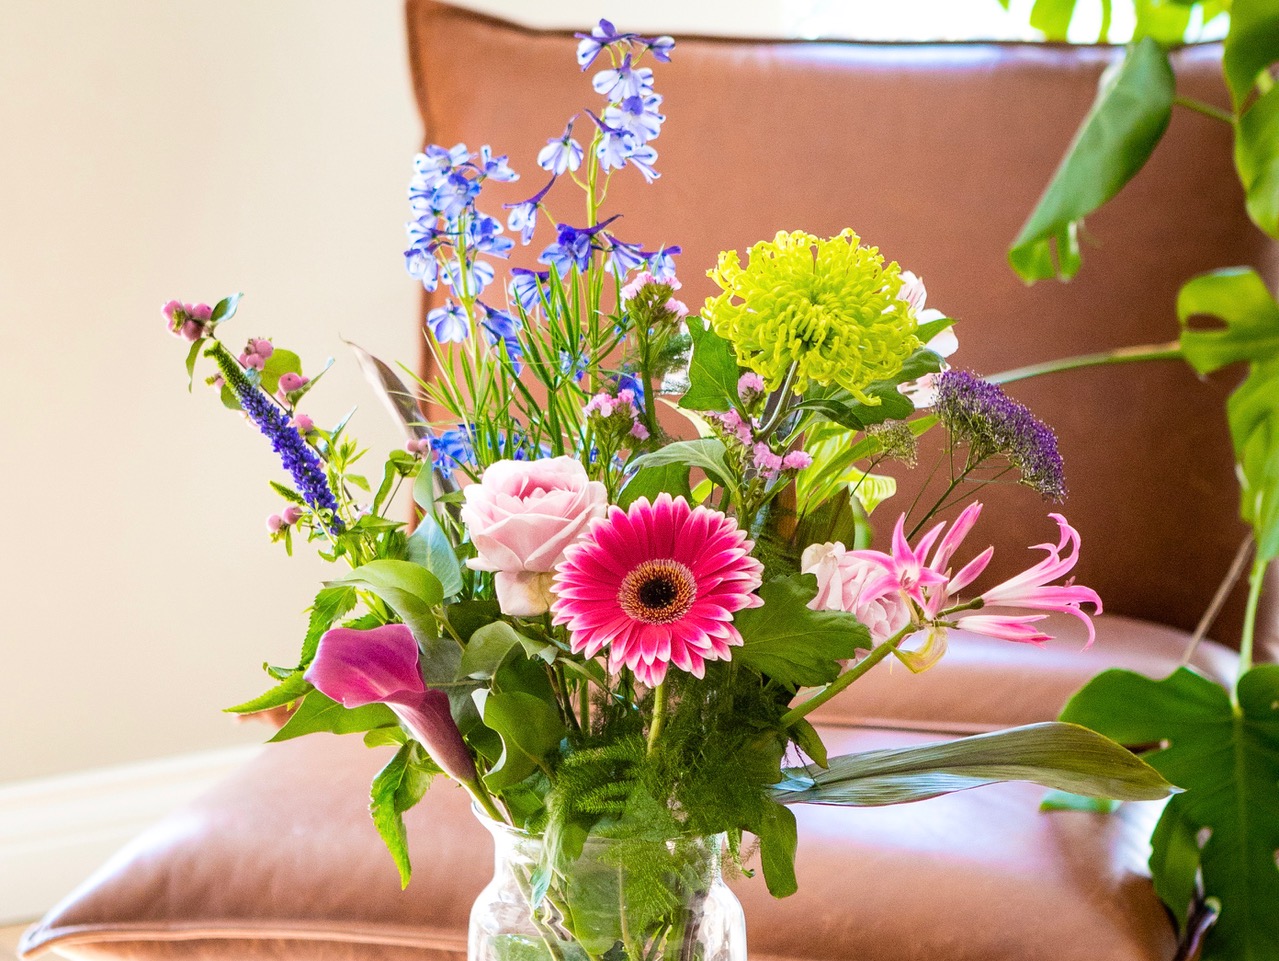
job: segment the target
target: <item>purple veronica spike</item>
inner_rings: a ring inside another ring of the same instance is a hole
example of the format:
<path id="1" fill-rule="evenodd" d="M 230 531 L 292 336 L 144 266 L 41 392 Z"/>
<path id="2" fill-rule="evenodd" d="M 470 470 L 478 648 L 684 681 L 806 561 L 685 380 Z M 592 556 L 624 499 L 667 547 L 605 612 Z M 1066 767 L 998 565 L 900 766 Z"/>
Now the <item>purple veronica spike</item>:
<path id="1" fill-rule="evenodd" d="M 469 326 L 466 314 L 462 307 L 449 300 L 444 306 L 433 309 L 427 313 L 426 323 L 436 341 L 440 343 L 455 342 L 459 343 L 465 341 L 469 335 Z"/>
<path id="2" fill-rule="evenodd" d="M 249 380 L 239 362 L 218 342 L 213 349 L 213 356 L 226 384 L 234 393 L 246 415 L 271 442 L 273 450 L 279 455 L 283 466 L 289 472 L 301 496 L 316 512 L 329 511 L 331 519 L 324 525 L 334 534 L 344 530 L 344 522 L 337 516 L 338 504 L 330 487 L 320 458 L 305 441 L 298 429 L 290 424 L 290 418 L 274 404 L 262 389 Z"/>
<path id="3" fill-rule="evenodd" d="M 414 739 L 418 740 L 446 774 L 463 784 L 475 785 L 478 779 L 474 761 L 452 717 L 447 696 L 443 691 L 427 688 L 420 673 L 418 644 L 405 624 L 390 624 L 368 630 L 334 628 L 322 635 L 314 659 L 303 677 L 323 694 L 349 709 L 380 702 L 390 707 Z"/>
<path id="4" fill-rule="evenodd" d="M 968 443 L 973 456 L 979 459 L 995 455 L 1004 455 L 1021 476 L 1021 482 L 1037 491 L 1046 499 L 1061 501 L 1066 492 L 1062 459 L 1058 451 L 1056 436 L 1048 426 L 1034 417 L 1028 408 L 1009 397 L 1000 387 L 963 370 L 949 370 L 937 377 L 936 413 L 952 436 Z"/>

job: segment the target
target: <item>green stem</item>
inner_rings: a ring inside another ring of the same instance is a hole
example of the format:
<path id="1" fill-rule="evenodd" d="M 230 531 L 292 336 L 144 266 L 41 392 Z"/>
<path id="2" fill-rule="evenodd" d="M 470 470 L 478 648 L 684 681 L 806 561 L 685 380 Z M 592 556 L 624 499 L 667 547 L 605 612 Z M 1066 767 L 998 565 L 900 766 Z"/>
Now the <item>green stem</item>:
<path id="1" fill-rule="evenodd" d="M 781 717 L 781 723 L 783 727 L 792 725 L 841 692 L 896 649 L 903 639 L 909 634 L 919 630 L 917 625 L 909 624 L 896 634 L 871 650 L 869 654 L 850 669 L 808 700 L 793 708 Z"/>
<path id="2" fill-rule="evenodd" d="M 793 386 L 796 380 L 798 371 L 798 362 L 793 362 L 786 374 L 784 380 L 777 393 L 777 405 L 765 423 L 761 426 L 756 434 L 757 439 L 766 441 L 770 435 L 786 414 Z"/>
<path id="3" fill-rule="evenodd" d="M 1160 344 L 1136 345 L 1105 352 L 1074 356 L 1008 370 L 990 376 L 984 379 L 997 384 L 1009 383 L 1037 376 L 1093 366 L 1160 360 L 1178 359 L 1183 356 L 1179 340 Z"/>
<path id="4" fill-rule="evenodd" d="M 1240 676 L 1250 670 L 1253 664 L 1253 654 L 1256 617 L 1265 574 L 1269 564 L 1268 560 L 1258 557 L 1254 560 L 1249 579 L 1249 591 L 1247 599 L 1240 647 L 1239 670 Z"/>
<path id="5" fill-rule="evenodd" d="M 1175 104 L 1191 110 L 1213 119 L 1225 122 L 1233 126 L 1237 120 L 1232 113 L 1194 99 L 1177 95 L 1174 99 Z"/>
<path id="6" fill-rule="evenodd" d="M 654 751 L 658 742 L 665 721 L 667 702 L 667 695 L 665 679 L 653 691 L 654 700 L 653 715 L 647 742 L 647 753 L 651 755 Z"/>

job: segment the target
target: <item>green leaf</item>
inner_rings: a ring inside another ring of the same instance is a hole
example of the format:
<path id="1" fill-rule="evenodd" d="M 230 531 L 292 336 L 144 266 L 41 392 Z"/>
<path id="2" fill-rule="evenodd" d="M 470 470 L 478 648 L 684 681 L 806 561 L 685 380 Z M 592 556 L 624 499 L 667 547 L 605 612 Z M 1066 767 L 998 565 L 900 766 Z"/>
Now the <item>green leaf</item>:
<path id="1" fill-rule="evenodd" d="M 407 541 L 409 560 L 427 569 L 438 579 L 445 596 L 452 597 L 462 593 L 464 585 L 461 567 L 453 547 L 443 529 L 433 515 L 427 514 L 420 519 L 417 527 Z"/>
<path id="2" fill-rule="evenodd" d="M 1248 212 L 1253 221 L 1271 237 L 1279 238 L 1279 86 L 1275 86 L 1255 103 L 1240 117 L 1236 128 L 1235 161 L 1241 182 L 1246 192 L 1246 203 Z"/>
<path id="3" fill-rule="evenodd" d="M 391 727 L 377 728 L 364 733 L 363 739 L 366 747 L 372 748 L 384 746 L 393 746 L 398 747 L 408 742 L 408 736 L 402 727 Z"/>
<path id="4" fill-rule="evenodd" d="M 1068 30 L 1075 10 L 1076 0 L 1035 0 L 1030 15 L 1030 25 L 1036 29 L 1043 31 L 1047 40 L 1062 41 L 1067 39 Z"/>
<path id="5" fill-rule="evenodd" d="M 1230 15 L 1230 27 L 1224 42 L 1223 59 L 1223 70 L 1237 113 L 1255 86 L 1259 74 L 1279 58 L 1279 0 L 1233 0 Z"/>
<path id="6" fill-rule="evenodd" d="M 725 446 L 720 440 L 713 438 L 703 438 L 696 440 L 680 441 L 669 444 L 655 451 L 643 455 L 635 460 L 632 466 L 637 470 L 674 465 L 681 465 L 702 470 L 716 483 L 723 487 L 731 487 L 732 476 L 725 459 Z"/>
<path id="7" fill-rule="evenodd" d="M 693 343 L 693 349 L 689 370 L 689 388 L 679 402 L 681 408 L 705 411 L 726 411 L 736 404 L 739 367 L 731 343 L 695 321 L 688 326 Z"/>
<path id="8" fill-rule="evenodd" d="M 339 734 L 360 733 L 377 728 L 398 724 L 397 718 L 386 704 L 376 703 L 349 710 L 317 690 L 308 693 L 283 727 L 271 738 L 269 742 L 280 742 L 310 733 L 325 732 Z"/>
<path id="9" fill-rule="evenodd" d="M 288 372 L 301 374 L 301 361 L 297 353 L 281 348 L 276 348 L 265 362 L 260 375 L 262 389 L 271 394 L 275 394 L 279 386 L 279 379 L 281 375 Z"/>
<path id="10" fill-rule="evenodd" d="M 868 630 L 851 614 L 840 611 L 813 611 L 806 606 L 817 595 L 817 580 L 812 574 L 798 574 L 771 579 L 759 590 L 764 606 L 739 612 L 734 621 L 743 638 L 743 645 L 734 652 L 733 660 L 791 687 L 815 686 L 833 681 L 841 671 L 840 661 L 855 657 L 857 651 L 871 647 Z"/>
<path id="11" fill-rule="evenodd" d="M 301 505 L 305 505 L 305 499 L 298 493 L 285 485 L 273 480 L 268 482 L 273 490 L 280 496 L 291 503 Z"/>
<path id="12" fill-rule="evenodd" d="M 552 702 L 525 692 L 494 693 L 481 690 L 475 692 L 475 701 L 485 725 L 495 731 L 502 740 L 503 752 L 497 763 L 484 778 L 487 788 L 496 791 L 517 784 L 540 768 L 547 769 L 546 755 L 559 745 L 566 732 L 558 711 Z"/>
<path id="13" fill-rule="evenodd" d="M 443 603 L 443 588 L 438 578 L 421 565 L 408 561 L 384 559 L 371 561 L 353 570 L 335 582 L 327 582 L 326 586 L 352 585 L 370 590 L 393 609 L 410 628 L 420 641 L 437 635 L 437 624 L 432 609 Z"/>
<path id="14" fill-rule="evenodd" d="M 893 496 L 897 490 L 897 482 L 893 476 L 861 473 L 850 484 L 852 494 L 857 500 L 867 516 L 871 515 L 876 507 Z"/>
<path id="15" fill-rule="evenodd" d="M 476 630 L 470 637 L 462 653 L 459 672 L 462 676 L 480 679 L 491 679 L 512 649 L 528 639 L 521 636 L 511 625 L 504 621 L 496 621 Z"/>
<path id="16" fill-rule="evenodd" d="M 674 497 L 682 496 L 691 500 L 691 492 L 689 482 L 689 465 L 680 463 L 673 463 L 664 465 L 642 468 L 635 473 L 623 488 L 617 500 L 618 506 L 625 510 L 641 497 L 646 497 L 651 503 L 661 492 L 669 492 Z"/>
<path id="17" fill-rule="evenodd" d="M 827 750 L 816 729 L 807 719 L 802 718 L 790 727 L 791 736 L 797 746 L 820 767 L 824 769 L 829 766 Z"/>
<path id="18" fill-rule="evenodd" d="M 429 432 L 419 408 L 417 395 L 408 389 L 396 373 L 386 364 L 353 342 L 344 341 L 354 354 L 366 378 L 392 415 L 412 436 L 419 439 L 428 436 Z"/>
<path id="19" fill-rule="evenodd" d="M 214 307 L 211 316 L 211 321 L 216 323 L 231 319 L 235 314 L 238 309 L 239 302 L 244 294 L 236 293 L 224 298 L 217 303 Z"/>
<path id="20" fill-rule="evenodd" d="M 355 588 L 346 586 L 324 587 L 317 594 L 312 605 L 307 629 L 299 661 L 299 668 L 304 671 L 313 661 L 321 637 L 335 622 L 353 609 L 358 598 Z"/>
<path id="21" fill-rule="evenodd" d="M 1178 299 L 1178 313 L 1182 323 L 1181 349 L 1188 362 L 1200 373 L 1208 373 L 1238 361 L 1249 361 L 1249 374 L 1228 399 L 1227 416 L 1241 480 L 1241 517 L 1254 527 L 1258 558 L 1263 561 L 1279 558 L 1279 308 L 1254 270 L 1236 268 L 1202 275 L 1184 284 Z M 1196 315 L 1212 315 L 1226 322 L 1223 330 L 1192 330 L 1187 323 Z"/>
<path id="22" fill-rule="evenodd" d="M 1028 781 L 1077 794 L 1128 800 L 1156 800 L 1167 796 L 1173 789 L 1156 770 L 1114 742 L 1086 728 L 1059 722 L 1047 722 L 944 742 L 830 758 L 828 769 L 815 774 L 801 770 L 793 773 L 811 778 L 814 785 L 802 790 L 774 789 L 774 797 L 783 803 L 812 803 L 855 806 L 874 806 L 909 802 L 1004 781 Z"/>
<path id="23" fill-rule="evenodd" d="M 192 343 L 185 361 L 185 366 L 188 377 L 188 392 L 193 391 L 194 369 L 203 344 L 203 338 Z"/>
<path id="24" fill-rule="evenodd" d="M 1073 811 L 1089 813 L 1106 814 L 1112 813 L 1119 807 L 1119 802 L 1106 798 L 1089 797 L 1058 790 L 1051 790 L 1045 796 L 1040 805 L 1040 810 L 1045 812 L 1056 811 Z"/>
<path id="25" fill-rule="evenodd" d="M 308 694 L 314 687 L 304 679 L 302 670 L 291 674 L 274 687 L 258 697 L 238 705 L 224 709 L 226 713 L 247 714 L 260 712 L 289 704 Z"/>
<path id="26" fill-rule="evenodd" d="M 399 871 L 402 889 L 410 882 L 411 870 L 403 813 L 420 801 L 437 770 L 429 761 L 425 761 L 420 747 L 414 743 L 405 743 L 373 779 L 370 790 L 370 813 L 377 829 L 392 856 Z"/>
<path id="27" fill-rule="evenodd" d="M 1112 198 L 1140 170 L 1163 135 L 1170 119 L 1175 87 L 1174 76 L 1165 52 L 1155 40 L 1147 38 L 1132 46 L 1124 60 L 1104 72 L 1097 97 L 1042 197 L 1010 248 L 1009 263 L 1025 281 L 1031 282 L 1053 276 L 1072 277 L 1079 267 L 1077 228 L 1082 219 Z M 1052 247 L 1056 244 L 1057 264 L 1053 264 Z"/>
<path id="28" fill-rule="evenodd" d="M 1221 915 L 1208 937 L 1203 956 L 1206 961 L 1258 961 L 1279 957 L 1279 876 L 1275 853 L 1279 848 L 1279 665 L 1261 665 L 1242 675 L 1237 686 L 1237 708 L 1221 686 L 1184 667 L 1164 680 L 1153 680 L 1130 671 L 1110 670 L 1096 677 L 1069 701 L 1062 717 L 1092 727 L 1126 744 L 1167 744 L 1147 756 L 1151 766 L 1186 790 L 1169 803 L 1170 817 L 1181 820 L 1156 832 L 1151 867 L 1158 890 L 1172 899 L 1168 906 L 1182 916 L 1195 858 L 1189 839 L 1191 833 L 1211 832 L 1198 855 L 1206 894 L 1221 900 Z"/>
<path id="29" fill-rule="evenodd" d="M 777 898 L 783 898 L 794 894 L 798 888 L 794 867 L 794 862 L 798 844 L 797 823 L 793 812 L 781 804 L 774 804 L 769 806 L 761 820 L 752 827 L 760 842 L 760 857 L 767 889 L 771 895 Z"/>
<path id="30" fill-rule="evenodd" d="M 1200 867 L 1201 853 L 1194 824 L 1185 815 L 1185 804 L 1179 796 L 1171 800 L 1162 813 L 1151 838 L 1151 873 L 1156 892 L 1175 917 L 1179 931 L 1185 931 L 1195 897 Z"/>

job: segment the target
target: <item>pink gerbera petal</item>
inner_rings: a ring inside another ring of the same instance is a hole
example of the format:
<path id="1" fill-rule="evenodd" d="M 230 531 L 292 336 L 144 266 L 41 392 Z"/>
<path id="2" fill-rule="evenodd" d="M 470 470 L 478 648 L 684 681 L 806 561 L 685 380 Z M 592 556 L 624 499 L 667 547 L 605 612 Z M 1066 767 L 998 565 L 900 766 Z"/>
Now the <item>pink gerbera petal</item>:
<path id="1" fill-rule="evenodd" d="M 558 567 L 553 589 L 556 599 L 551 607 L 555 623 L 568 626 L 572 650 L 592 656 L 607 647 L 611 671 L 627 667 L 643 685 L 655 686 L 664 680 L 669 664 L 702 678 L 705 660 L 728 659 L 731 647 L 742 642 L 731 622 L 733 612 L 762 604 L 756 592 L 762 581 L 763 565 L 749 554 L 753 545 L 730 517 L 663 492 L 652 502 L 640 497 L 626 512 L 614 506 L 603 521 L 598 520 Z"/>

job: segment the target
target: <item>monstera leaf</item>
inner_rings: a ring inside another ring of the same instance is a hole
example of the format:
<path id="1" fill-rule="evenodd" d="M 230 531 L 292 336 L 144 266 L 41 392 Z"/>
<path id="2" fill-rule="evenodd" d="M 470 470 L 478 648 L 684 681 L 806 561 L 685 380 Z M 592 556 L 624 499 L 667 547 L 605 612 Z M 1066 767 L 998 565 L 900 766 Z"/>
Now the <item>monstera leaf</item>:
<path id="1" fill-rule="evenodd" d="M 1184 357 L 1198 372 L 1206 374 L 1242 360 L 1249 363 L 1248 375 L 1231 396 L 1226 409 L 1236 458 L 1240 467 L 1242 518 L 1254 527 L 1259 564 L 1279 556 L 1279 309 L 1259 276 L 1253 270 L 1233 269 L 1201 275 L 1184 284 L 1178 299 L 1178 312 L 1183 328 L 1181 346 Z M 1201 330 L 1190 326 L 1191 318 L 1207 315 L 1225 322 L 1221 329 Z"/>
<path id="2" fill-rule="evenodd" d="M 1027 283 L 1057 275 L 1065 279 L 1073 276 L 1081 266 L 1077 236 L 1082 219 L 1111 199 L 1140 170 L 1163 135 L 1170 118 L 1175 89 L 1174 76 L 1166 54 L 1155 40 L 1148 38 L 1134 45 L 1121 63 L 1103 73 L 1097 98 L 1042 197 L 1010 248 L 1008 261 Z"/>
<path id="3" fill-rule="evenodd" d="M 1219 685 L 1184 667 L 1160 682 L 1126 670 L 1109 670 L 1093 680 L 1068 703 L 1061 719 L 1084 725 L 1128 745 L 1167 745 L 1144 756 L 1153 768 L 1186 790 L 1170 800 L 1152 839 L 1151 868 L 1157 890 L 1184 927 L 1197 871 L 1201 870 L 1205 892 L 1221 901 L 1220 919 L 1208 935 L 1202 961 L 1269 961 L 1279 955 L 1279 702 L 1279 665 L 1264 665 L 1245 673 L 1238 683 L 1236 704 Z"/>

